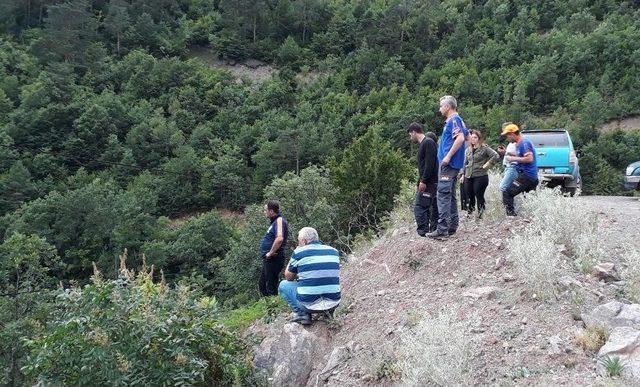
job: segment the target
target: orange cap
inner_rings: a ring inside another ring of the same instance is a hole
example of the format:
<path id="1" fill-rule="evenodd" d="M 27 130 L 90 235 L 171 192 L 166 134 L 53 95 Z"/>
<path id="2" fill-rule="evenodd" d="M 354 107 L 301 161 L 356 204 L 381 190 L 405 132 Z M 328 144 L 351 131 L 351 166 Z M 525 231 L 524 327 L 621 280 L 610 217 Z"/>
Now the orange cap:
<path id="1" fill-rule="evenodd" d="M 519 127 L 517 125 L 513 124 L 509 124 L 504 127 L 501 134 L 503 136 L 509 133 L 514 133 L 519 131 Z"/>

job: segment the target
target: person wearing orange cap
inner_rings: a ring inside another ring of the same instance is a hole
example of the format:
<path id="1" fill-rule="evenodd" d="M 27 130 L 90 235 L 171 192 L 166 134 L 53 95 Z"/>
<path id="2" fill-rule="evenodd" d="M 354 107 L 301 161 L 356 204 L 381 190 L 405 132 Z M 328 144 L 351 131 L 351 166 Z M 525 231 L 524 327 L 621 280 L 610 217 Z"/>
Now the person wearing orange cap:
<path id="1" fill-rule="evenodd" d="M 516 216 L 514 205 L 514 197 L 521 193 L 535 190 L 539 182 L 538 177 L 537 159 L 535 149 L 531 141 L 521 136 L 519 127 L 514 124 L 509 124 L 504 127 L 502 133 L 510 143 L 515 143 L 516 147 L 516 155 L 506 155 L 504 159 L 508 162 L 515 162 L 518 176 L 507 188 L 502 194 L 507 216 Z"/>
<path id="2" fill-rule="evenodd" d="M 503 162 L 504 170 L 503 177 L 500 183 L 500 191 L 505 192 L 508 187 L 518 176 L 517 170 L 516 169 L 517 163 L 513 162 L 508 162 L 504 157 Z M 515 143 L 508 143 L 507 147 L 499 146 L 496 151 L 503 157 L 516 155 L 516 147 Z M 502 125 L 502 129 L 508 125 L 512 124 L 511 122 L 507 122 Z"/>

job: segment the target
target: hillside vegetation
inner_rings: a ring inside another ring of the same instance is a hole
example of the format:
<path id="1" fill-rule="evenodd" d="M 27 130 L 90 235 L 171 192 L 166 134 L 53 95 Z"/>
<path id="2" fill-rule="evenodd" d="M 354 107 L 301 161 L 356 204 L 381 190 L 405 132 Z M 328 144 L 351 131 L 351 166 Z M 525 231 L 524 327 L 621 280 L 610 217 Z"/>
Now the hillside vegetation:
<path id="1" fill-rule="evenodd" d="M 56 289 L 81 289 L 98 270 L 107 282 L 120 277 L 120 255 L 126 251 L 128 268 L 139 272 L 145 259 L 157 283 L 162 270 L 168 288 L 190 285 L 197 293 L 183 293 L 194 302 L 201 295 L 215 298 L 223 310 L 256 301 L 257 245 L 266 225 L 259 204 L 266 198 L 279 198 L 294 232 L 303 225 L 314 225 L 324 240 L 349 253 L 357 236 L 376 235 L 404 182 L 416 178 L 411 163 L 414 151 L 404 131 L 409 122 L 420 121 L 439 134 L 442 122 L 435 114 L 439 97 L 447 93 L 458 97 L 465 122 L 496 141 L 501 122 L 516 121 L 529 128 L 568 127 L 580 151 L 585 193 L 618 194 L 622 169 L 640 155 L 640 135 L 636 132 L 599 132 L 595 129 L 606 121 L 640 114 L 640 11 L 636 1 L 473 1 L 183 0 L 8 0 L 0 2 L 0 293 L 0 304 L 7 312 L 0 319 L 0 384 L 31 384 L 40 379 L 81 385 L 72 376 L 47 374 L 35 362 L 38 349 L 27 344 L 61 328 L 57 323 L 91 309 L 93 299 L 56 297 Z M 225 62 L 260 59 L 275 67 L 274 76 L 257 84 L 189 58 L 193 51 L 209 51 Z M 181 379 L 185 384 L 239 381 L 235 363 L 219 373 L 197 372 Z M 55 316 L 59 301 L 80 309 Z M 157 363 L 169 368 L 169 357 L 160 357 Z M 209 353 L 200 353 L 197 361 L 208 362 Z M 104 298 L 120 293 L 104 289 Z M 198 312 L 191 311 L 187 318 L 198 320 Z"/>

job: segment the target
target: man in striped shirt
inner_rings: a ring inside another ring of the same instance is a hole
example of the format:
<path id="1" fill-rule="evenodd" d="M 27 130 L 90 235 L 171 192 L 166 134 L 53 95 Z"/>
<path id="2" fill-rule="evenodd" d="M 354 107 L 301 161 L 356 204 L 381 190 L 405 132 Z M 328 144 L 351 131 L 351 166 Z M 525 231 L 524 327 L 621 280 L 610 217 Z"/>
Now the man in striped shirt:
<path id="1" fill-rule="evenodd" d="M 338 306 L 341 297 L 339 281 L 340 272 L 339 259 L 339 252 L 335 249 L 320 242 L 317 231 L 310 227 L 303 227 L 298 234 L 298 247 L 295 249 L 285 273 L 286 280 L 282 281 L 279 286 L 279 292 L 282 297 L 290 306 L 296 315 L 291 321 L 306 325 L 311 325 L 311 313 L 333 310 Z"/>

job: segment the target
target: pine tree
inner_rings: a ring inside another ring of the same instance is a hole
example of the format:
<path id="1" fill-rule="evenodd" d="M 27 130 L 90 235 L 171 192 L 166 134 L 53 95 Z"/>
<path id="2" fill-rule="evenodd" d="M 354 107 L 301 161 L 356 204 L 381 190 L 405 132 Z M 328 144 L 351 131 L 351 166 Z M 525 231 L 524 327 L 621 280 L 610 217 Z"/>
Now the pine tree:
<path id="1" fill-rule="evenodd" d="M 82 63 L 84 49 L 96 38 L 97 21 L 92 12 L 90 4 L 87 0 L 73 0 L 63 3 L 49 6 L 45 23 L 45 27 L 44 34 L 37 47 L 39 54 L 44 59 L 61 59 L 66 62 L 75 63 Z"/>
<path id="2" fill-rule="evenodd" d="M 109 9 L 104 21 L 104 26 L 116 39 L 116 53 L 120 56 L 122 36 L 131 25 L 131 21 L 127 9 L 127 3 L 123 0 L 112 0 L 109 4 Z"/>
<path id="3" fill-rule="evenodd" d="M 388 141 L 384 140 L 380 134 L 380 126 L 374 125 L 368 129 L 366 133 L 354 141 L 344 152 L 339 161 L 334 160 L 330 164 L 331 177 L 340 192 L 338 196 L 338 202 L 343 204 L 347 213 L 351 215 L 350 223 L 355 224 L 356 231 L 377 226 L 380 219 L 394 207 L 394 197 L 399 190 L 403 181 L 409 177 L 410 168 L 408 163 L 397 150 L 393 150 Z"/>

